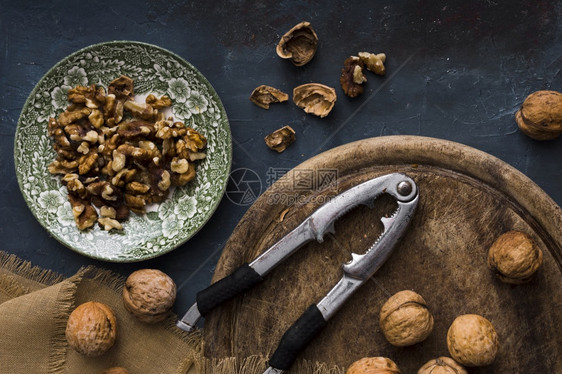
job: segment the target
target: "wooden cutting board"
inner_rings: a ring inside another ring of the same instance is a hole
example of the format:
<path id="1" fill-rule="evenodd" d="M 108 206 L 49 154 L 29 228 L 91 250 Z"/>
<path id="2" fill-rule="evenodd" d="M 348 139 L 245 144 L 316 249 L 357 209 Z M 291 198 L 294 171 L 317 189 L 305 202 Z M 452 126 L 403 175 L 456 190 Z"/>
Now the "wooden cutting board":
<path id="1" fill-rule="evenodd" d="M 299 165 L 265 192 L 247 212 L 231 236 L 218 263 L 213 282 L 227 275 L 244 262 L 250 261 L 296 226 L 331 196 L 372 177 L 392 172 L 405 172 L 417 182 L 421 194 L 418 209 L 407 233 L 385 265 L 355 294 L 329 323 L 326 329 L 301 353 L 300 358 L 346 367 L 363 356 L 385 356 L 394 360 L 404 373 L 414 373 L 429 359 L 447 355 L 446 332 L 456 316 L 468 313 L 480 314 L 492 321 L 500 337 L 501 346 L 496 361 L 488 367 L 470 369 L 470 373 L 562 373 L 562 211 L 539 187 L 518 171 L 492 156 L 460 144 L 436 139 L 408 136 L 390 136 L 363 140 L 330 150 Z M 350 259 L 350 252 L 363 253 L 382 230 L 379 217 L 392 211 L 392 198 L 377 200 L 374 210 L 364 207 L 353 210 L 336 224 L 336 233 L 321 244 L 314 242 L 306 245 L 269 275 L 264 283 L 215 310 L 205 321 L 205 356 L 213 358 L 270 355 L 275 349 L 283 333 L 311 303 L 319 301 L 342 276 L 341 265 Z M 427 340 L 411 347 L 397 348 L 390 345 L 379 330 L 378 317 L 381 306 L 392 294 L 407 289 L 416 291 L 425 298 L 435 319 L 434 330 Z M 505 284 L 496 279 L 486 264 L 488 248 L 499 235 L 511 229 L 521 230 L 531 235 L 544 252 L 544 262 L 536 277 L 528 284 L 516 286 Z"/>

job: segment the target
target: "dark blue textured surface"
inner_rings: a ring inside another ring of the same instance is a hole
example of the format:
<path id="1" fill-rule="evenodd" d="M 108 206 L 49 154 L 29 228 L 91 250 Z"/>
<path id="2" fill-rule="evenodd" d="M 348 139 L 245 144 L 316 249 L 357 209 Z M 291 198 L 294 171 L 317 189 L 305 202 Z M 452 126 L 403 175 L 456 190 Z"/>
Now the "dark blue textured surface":
<path id="1" fill-rule="evenodd" d="M 194 299 L 197 291 L 207 286 L 223 245 L 248 207 L 234 204 L 225 198 L 208 224 L 190 241 L 178 249 L 156 259 L 137 264 L 114 264 L 94 261 L 77 254 L 58 243 L 36 222 L 20 194 L 13 166 L 13 140 L 19 113 L 32 88 L 56 62 L 82 47 L 109 40 L 135 40 L 151 43 L 173 51 L 190 62 L 204 74 L 218 92 L 229 116 L 233 137 L 233 169 L 248 168 L 256 173 L 265 189 L 269 182 L 268 169 L 288 169 L 321 152 L 342 144 L 368 137 L 399 134 L 420 135 L 456 141 L 489 153 L 517 168 L 547 192 L 557 204 L 562 205 L 562 139 L 546 142 L 533 141 L 519 132 L 514 121 L 514 114 L 528 93 L 542 89 L 562 90 L 562 1 L 502 1 L 493 0 L 432 2 L 387 0 L 374 2 L 330 1 L 201 1 L 184 3 L 176 1 L 122 1 L 100 2 L 52 1 L 4 1 L 0 13 L 0 248 L 39 265 L 70 276 L 81 266 L 92 264 L 112 269 L 125 275 L 140 267 L 156 267 L 171 275 L 180 288 L 176 310 L 181 313 Z M 297 84 L 319 82 L 335 87 L 339 97 L 335 108 L 328 117 L 321 119 L 306 114 L 290 102 L 274 105 L 268 112 L 252 104 L 247 97 L 259 84 L 269 84 L 290 93 Z M 369 75 L 364 95 L 352 100 L 341 94 L 339 75 L 344 59 L 362 50 L 387 53 L 387 77 Z M 276 56 L 275 46 L 281 35 L 301 20 L 310 20 L 320 39 L 318 53 L 308 65 L 298 68 Z M 263 143 L 264 135 L 288 123 L 297 131 L 297 141 L 281 155 L 271 151 Z"/>

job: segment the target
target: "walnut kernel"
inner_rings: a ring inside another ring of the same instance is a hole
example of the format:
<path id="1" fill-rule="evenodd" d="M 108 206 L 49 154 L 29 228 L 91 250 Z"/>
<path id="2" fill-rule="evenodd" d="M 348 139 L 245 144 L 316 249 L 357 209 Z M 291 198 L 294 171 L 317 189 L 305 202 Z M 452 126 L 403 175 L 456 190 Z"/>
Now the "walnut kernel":
<path id="1" fill-rule="evenodd" d="M 448 357 L 438 357 L 440 358 L 430 360 L 425 364 L 418 370 L 417 374 L 467 374 L 467 371 L 460 365 L 452 359 Z"/>
<path id="2" fill-rule="evenodd" d="M 383 333 L 386 338 L 392 345 L 401 347 L 416 344 L 426 339 L 432 331 L 434 323 L 434 319 L 427 306 L 426 302 L 421 295 L 409 290 L 405 290 L 397 293 L 388 299 L 382 307 L 380 313 L 380 326 Z"/>
<path id="3" fill-rule="evenodd" d="M 71 313 L 67 322 L 66 331 L 66 338 L 70 346 L 78 352 L 87 356 L 92 357 L 100 356 L 107 351 L 114 345 L 116 338 L 116 319 L 111 309 L 106 305 L 102 303 L 90 301 L 80 305 Z"/>
<path id="4" fill-rule="evenodd" d="M 176 286 L 172 279 L 160 270 L 152 269 L 142 269 L 134 272 L 127 278 L 123 292 L 123 299 L 125 308 L 141 321 L 148 323 L 154 323 L 159 322 L 165 319 L 174 304 L 176 296 Z"/>
<path id="5" fill-rule="evenodd" d="M 344 66 L 341 73 L 340 78 L 340 83 L 343 90 L 346 95 L 353 98 L 363 93 L 363 88 L 362 84 L 367 80 L 363 72 L 363 62 L 359 57 L 355 56 L 351 56 L 344 61 Z"/>
<path id="6" fill-rule="evenodd" d="M 395 362 L 388 358 L 382 357 L 366 357 L 356 361 L 347 369 L 346 374 L 398 374 L 401 372 Z"/>
<path id="7" fill-rule="evenodd" d="M 542 263 L 543 254 L 541 250 L 527 234 L 519 231 L 510 231 L 501 235 L 491 246 L 488 253 L 488 265 L 490 269 L 494 271 L 497 277 L 504 282 L 514 284 L 521 284 L 530 281 Z"/>
<path id="8" fill-rule="evenodd" d="M 358 56 L 364 64 L 367 69 L 379 75 L 385 75 L 385 66 L 384 64 L 386 60 L 386 56 L 384 53 L 380 53 L 376 54 L 367 52 L 358 52 Z"/>
<path id="9" fill-rule="evenodd" d="M 456 318 L 448 329 L 447 338 L 447 344 L 449 352 L 454 360 L 465 366 L 485 366 L 491 364 L 495 358 L 499 348 L 499 339 L 494 327 L 489 320 L 479 315 L 471 314 L 465 314 Z"/>

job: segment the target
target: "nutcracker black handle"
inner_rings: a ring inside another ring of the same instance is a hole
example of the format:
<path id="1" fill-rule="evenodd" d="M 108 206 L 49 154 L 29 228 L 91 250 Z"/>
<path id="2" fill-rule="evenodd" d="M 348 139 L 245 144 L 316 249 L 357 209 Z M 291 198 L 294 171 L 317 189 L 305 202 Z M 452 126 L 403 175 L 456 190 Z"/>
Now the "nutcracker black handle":
<path id="1" fill-rule="evenodd" d="M 196 297 L 197 303 L 197 307 L 201 315 L 204 316 L 216 307 L 222 304 L 237 295 L 248 290 L 257 284 L 263 282 L 263 277 L 258 274 L 248 263 L 242 265 L 231 274 L 214 283 L 207 288 L 199 292 Z"/>
<path id="2" fill-rule="evenodd" d="M 316 304 L 312 304 L 286 332 L 282 337 L 278 347 L 269 360 L 269 366 L 273 368 L 285 371 L 291 367 L 297 356 L 309 343 L 327 324 L 327 323 Z"/>

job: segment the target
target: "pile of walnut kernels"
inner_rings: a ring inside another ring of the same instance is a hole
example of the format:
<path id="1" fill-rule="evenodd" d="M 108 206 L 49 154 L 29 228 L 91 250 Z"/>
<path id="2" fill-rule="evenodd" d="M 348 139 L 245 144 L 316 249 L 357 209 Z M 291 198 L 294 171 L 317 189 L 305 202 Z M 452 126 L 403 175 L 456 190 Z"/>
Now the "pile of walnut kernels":
<path id="1" fill-rule="evenodd" d="M 57 157 L 48 167 L 50 174 L 62 175 L 62 183 L 67 186 L 69 200 L 77 227 L 82 230 L 92 227 L 96 222 L 106 230 L 122 229 L 121 221 L 128 218 L 130 211 L 143 214 L 148 204 L 160 203 L 167 199 L 171 186 L 183 186 L 196 177 L 195 162 L 205 157 L 206 137 L 181 122 L 165 117 L 161 110 L 172 105 L 167 95 L 158 98 L 151 94 L 147 96 L 144 103 L 134 101 L 134 81 L 124 75 L 110 82 L 107 92 L 100 86 L 78 86 L 69 90 L 68 97 L 70 104 L 67 109 L 56 118 L 49 118 L 48 133 L 52 138 Z"/>

